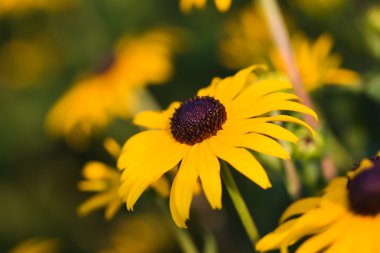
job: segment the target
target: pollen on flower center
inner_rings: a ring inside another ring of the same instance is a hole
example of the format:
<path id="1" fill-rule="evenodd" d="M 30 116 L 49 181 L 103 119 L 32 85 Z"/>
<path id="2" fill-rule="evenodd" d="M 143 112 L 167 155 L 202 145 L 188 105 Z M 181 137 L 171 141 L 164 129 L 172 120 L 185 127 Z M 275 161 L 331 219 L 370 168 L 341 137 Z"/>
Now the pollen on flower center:
<path id="1" fill-rule="evenodd" d="M 180 107 L 175 111 L 171 119 L 170 126 L 171 134 L 178 142 L 190 145 L 193 145 L 201 142 L 215 135 L 222 127 L 227 118 L 225 107 L 217 100 L 208 96 L 199 97 L 197 96 L 182 103 Z"/>
<path id="2" fill-rule="evenodd" d="M 363 215 L 377 215 L 380 211 L 380 157 L 378 157 L 371 159 L 373 163 L 373 167 L 365 170 L 357 175 L 353 178 L 349 180 L 347 184 L 349 202 L 352 211 L 358 214 Z"/>

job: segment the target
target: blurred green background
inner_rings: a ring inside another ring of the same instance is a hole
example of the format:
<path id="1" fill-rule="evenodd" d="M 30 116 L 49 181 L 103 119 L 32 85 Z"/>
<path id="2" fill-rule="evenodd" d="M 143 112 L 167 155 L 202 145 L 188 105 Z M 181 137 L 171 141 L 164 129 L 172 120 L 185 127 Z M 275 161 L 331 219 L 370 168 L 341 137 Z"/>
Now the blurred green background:
<path id="1" fill-rule="evenodd" d="M 121 143 L 138 130 L 127 120 L 116 119 L 103 133 L 93 138 L 88 149 L 80 151 L 73 150 L 61 139 L 54 139 L 47 135 L 44 123 L 47 112 L 73 82 L 78 75 L 84 72 L 95 72 L 112 50 L 117 39 L 123 35 L 140 33 L 156 27 L 170 26 L 183 30 L 181 50 L 174 58 L 174 75 L 167 84 L 148 88 L 163 108 L 174 100 L 184 100 L 194 95 L 198 89 L 208 84 L 213 76 L 224 76 L 235 73 L 219 64 L 218 42 L 223 35 L 223 23 L 251 1 L 233 0 L 232 9 L 226 13 L 218 13 L 210 0 L 206 9 L 185 14 L 181 13 L 176 0 L 159 1 L 155 0 L 140 1 L 136 0 L 63 0 L 55 8 L 26 6 L 0 12 L 0 232 L 0 252 L 6 252 L 21 241 L 35 236 L 60 239 L 62 245 L 61 252 L 96 252 L 109 246 L 114 229 L 132 217 L 139 217 L 151 213 L 159 213 L 152 193 L 144 194 L 132 213 L 123 208 L 114 219 L 108 222 L 103 219 L 103 211 L 98 211 L 87 217 L 81 218 L 76 215 L 76 207 L 90 195 L 77 191 L 77 182 L 82 179 L 81 168 L 88 160 L 97 160 L 114 164 L 103 148 L 101 143 L 105 137 L 111 136 Z M 375 1 L 352 0 L 329 13 L 309 14 L 293 1 L 281 1 L 282 9 L 298 28 L 311 38 L 315 38 L 323 32 L 330 32 L 336 40 L 334 50 L 344 57 L 344 66 L 360 73 L 364 80 L 360 90 L 326 86 L 314 91 L 312 96 L 328 126 L 346 152 L 338 158 L 341 170 L 350 169 L 353 162 L 380 149 L 380 11 L 373 17 L 368 16 L 369 10 L 379 3 Z M 195 200 L 193 205 L 199 205 L 202 213 L 192 213 L 189 230 L 198 245 L 202 248 L 202 229 L 199 224 L 207 226 L 215 235 L 219 252 L 250 252 L 252 249 L 228 196 L 224 194 L 223 199 L 224 207 L 222 211 L 212 211 L 202 197 Z M 272 189 L 263 191 L 235 172 L 236 179 L 262 234 L 266 233 L 274 228 L 281 213 L 291 200 L 286 191 L 280 171 L 268 169 L 273 185 Z M 162 252 L 181 252 L 172 234 L 169 244 Z M 305 190 L 305 194 L 313 193 L 313 189 Z M 169 217 L 163 222 L 173 223 Z M 323 182 L 318 181 L 318 186 L 322 186 Z"/>

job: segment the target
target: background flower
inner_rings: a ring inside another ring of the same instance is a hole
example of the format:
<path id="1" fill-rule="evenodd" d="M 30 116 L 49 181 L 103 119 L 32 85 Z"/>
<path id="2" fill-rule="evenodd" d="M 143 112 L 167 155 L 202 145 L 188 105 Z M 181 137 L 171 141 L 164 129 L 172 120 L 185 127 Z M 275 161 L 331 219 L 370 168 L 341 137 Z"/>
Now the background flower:
<path id="1" fill-rule="evenodd" d="M 85 164 L 82 172 L 85 179 L 77 184 L 80 191 L 86 191 L 95 192 L 96 194 L 88 199 L 79 206 L 77 210 L 80 216 L 84 216 L 100 208 L 105 207 L 105 218 L 108 220 L 112 219 L 122 205 L 122 201 L 118 194 L 118 190 L 120 186 L 120 179 L 121 173 L 115 168 L 109 166 L 101 162 L 95 161 L 90 161 Z M 169 186 L 166 178 L 162 178 L 150 186 L 157 191 L 161 196 L 166 197 L 169 195 Z M 113 156 L 116 160 L 120 153 L 120 145 L 114 140 L 109 138 L 105 140 L 104 145 L 109 154 Z"/>
<path id="2" fill-rule="evenodd" d="M 47 117 L 47 127 L 50 132 L 55 135 L 63 135 L 74 147 L 83 145 L 83 142 L 91 135 L 105 128 L 115 117 L 126 118 L 130 116 L 134 112 L 138 111 L 144 101 L 139 99 L 139 89 L 149 84 L 156 83 L 162 83 L 168 80 L 172 71 L 172 65 L 171 60 L 174 43 L 172 35 L 163 31 L 153 31 L 137 38 L 125 37 L 119 41 L 115 49 L 115 58 L 101 73 L 92 75 L 80 80 L 76 83 L 66 93 L 52 108 Z"/>

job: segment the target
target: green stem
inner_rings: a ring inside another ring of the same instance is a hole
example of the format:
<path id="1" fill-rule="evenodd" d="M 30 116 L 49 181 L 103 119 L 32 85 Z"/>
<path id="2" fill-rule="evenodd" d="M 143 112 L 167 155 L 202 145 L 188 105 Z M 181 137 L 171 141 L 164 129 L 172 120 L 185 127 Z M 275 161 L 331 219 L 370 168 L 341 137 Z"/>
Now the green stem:
<path id="1" fill-rule="evenodd" d="M 246 204 L 237 186 L 228 166 L 225 162 L 221 162 L 221 171 L 222 179 L 232 200 L 233 203 L 243 225 L 251 241 L 255 245 L 259 238 L 259 234 L 257 228 L 253 219 L 250 214 Z"/>
<path id="2" fill-rule="evenodd" d="M 265 14 L 266 19 L 270 29 L 275 44 L 285 65 L 286 71 L 294 87 L 294 89 L 298 96 L 302 98 L 303 103 L 315 111 L 315 107 L 308 93 L 302 84 L 301 77 L 294 58 L 289 38 L 288 33 L 277 2 L 276 0 L 260 0 L 260 3 Z M 315 129 L 318 127 L 318 122 L 314 118 L 309 115 L 305 114 L 304 117 L 306 122 Z"/>
<path id="3" fill-rule="evenodd" d="M 315 111 L 317 111 L 308 93 L 302 83 L 301 76 L 295 61 L 292 50 L 291 45 L 286 27 L 280 11 L 280 9 L 276 0 L 260 0 L 260 3 L 265 14 L 266 19 L 268 23 L 275 44 L 279 51 L 284 63 L 285 63 L 286 71 L 293 84 L 296 93 L 302 100 L 304 104 Z M 329 181 L 333 177 L 337 174 L 336 168 L 330 157 L 325 157 L 322 163 L 322 171 L 325 179 Z M 319 128 L 318 127 L 318 122 L 314 118 L 309 115 L 304 115 L 304 119 L 309 125 L 315 129 Z"/>

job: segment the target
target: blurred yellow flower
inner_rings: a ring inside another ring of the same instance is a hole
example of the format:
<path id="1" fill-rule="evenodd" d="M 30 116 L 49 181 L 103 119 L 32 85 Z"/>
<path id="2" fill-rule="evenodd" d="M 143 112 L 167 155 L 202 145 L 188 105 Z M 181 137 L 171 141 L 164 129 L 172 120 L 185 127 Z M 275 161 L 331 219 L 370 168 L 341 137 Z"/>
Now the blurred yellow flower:
<path id="1" fill-rule="evenodd" d="M 340 68 L 342 61 L 340 55 L 331 53 L 333 42 L 333 40 L 331 36 L 327 34 L 323 34 L 318 37 L 315 42 L 311 42 L 304 36 L 300 34 L 292 36 L 292 46 L 295 59 L 301 78 L 303 84 L 307 90 L 311 91 L 316 89 L 323 85 L 343 85 L 347 86 L 358 85 L 360 82 L 360 77 L 358 73 L 348 69 Z M 285 72 L 285 66 L 281 58 L 277 49 L 273 48 L 270 52 L 270 60 L 276 70 L 286 73 Z"/>
<path id="2" fill-rule="evenodd" d="M 180 0 L 180 9 L 184 12 L 188 12 L 194 7 L 199 9 L 204 8 L 207 2 L 207 0 Z M 230 7 L 232 2 L 232 0 L 215 0 L 215 4 L 218 10 L 222 12 L 223 12 L 227 11 Z"/>
<path id="3" fill-rule="evenodd" d="M 9 253 L 56 253 L 60 251 L 61 245 L 60 241 L 56 239 L 40 238 L 34 238 L 23 241 L 12 249 Z"/>
<path id="4" fill-rule="evenodd" d="M 111 66 L 102 73 L 94 75 L 77 81 L 52 108 L 47 117 L 47 128 L 52 134 L 65 136 L 69 143 L 77 146 L 81 144 L 92 134 L 104 128 L 116 117 L 125 118 L 138 111 L 144 102 L 139 97 L 142 88 L 149 84 L 158 84 L 167 81 L 171 75 L 172 71 L 172 65 L 171 61 L 173 50 L 176 45 L 174 37 L 171 33 L 157 30 L 148 33 L 140 37 L 136 38 L 126 37 L 120 40 L 115 49 L 115 59 Z"/>
<path id="5" fill-rule="evenodd" d="M 266 20 L 263 12 L 259 5 L 250 5 L 247 7 L 240 11 L 238 15 L 227 21 L 224 27 L 224 32 L 225 34 L 219 45 L 220 51 L 220 58 L 223 64 L 229 68 L 238 69 L 243 68 L 255 63 L 265 63 L 266 61 L 265 55 L 272 45 L 272 41 L 270 32 L 266 23 Z"/>
<path id="6" fill-rule="evenodd" d="M 257 250 L 262 251 L 267 251 L 275 249 L 281 249 L 281 252 L 288 252 L 287 248 L 303 238 L 308 237 L 299 247 L 295 252 L 300 253 L 328 252 L 335 253 L 354 253 L 358 252 L 375 253 L 380 252 L 379 243 L 380 213 L 380 151 L 376 157 L 371 159 L 364 159 L 356 169 L 348 173 L 348 177 L 340 177 L 330 182 L 320 197 L 311 197 L 300 200 L 292 204 L 283 214 L 280 219 L 281 225 L 273 232 L 262 238 L 256 246 Z"/>
<path id="7" fill-rule="evenodd" d="M 84 216 L 100 208 L 105 207 L 105 218 L 108 220 L 112 219 L 121 206 L 122 202 L 118 194 L 118 190 L 120 185 L 120 177 L 121 173 L 115 168 L 109 166 L 101 162 L 94 161 L 86 163 L 83 169 L 83 173 L 84 181 L 79 182 L 78 187 L 81 191 L 90 191 L 98 193 L 87 200 L 78 207 L 78 213 L 80 216 Z M 169 186 L 167 181 L 164 177 L 160 179 L 150 185 L 160 194 L 165 197 L 169 195 Z M 109 154 L 110 154 L 116 159 L 120 153 L 120 146 L 112 139 L 105 139 L 104 145 Z"/>
<path id="8" fill-rule="evenodd" d="M 132 217 L 129 217 L 125 220 L 118 222 L 117 227 L 111 231 L 113 231 L 110 237 L 110 245 L 98 253 L 148 253 L 171 252 L 175 240 L 165 219 L 156 215 L 150 214 L 140 214 Z"/>
<path id="9" fill-rule="evenodd" d="M 314 111 L 297 101 L 298 97 L 294 94 L 284 91 L 292 88 L 290 81 L 273 78 L 266 78 L 262 75 L 252 73 L 255 69 L 264 71 L 263 66 L 252 66 L 238 72 L 233 76 L 222 79 L 214 78 L 210 86 L 198 91 L 196 96 L 182 103 L 176 102 L 172 103 L 167 110 L 161 112 L 155 111 L 147 111 L 137 114 L 134 119 L 134 123 L 149 129 L 131 137 L 125 144 L 118 161 L 118 167 L 123 170 L 119 192 L 130 211 L 146 187 L 158 179 L 174 167 L 179 167 L 171 188 L 170 199 L 170 207 L 173 219 L 179 227 L 186 227 L 185 223 L 188 218 L 194 190 L 199 177 L 207 200 L 213 209 L 219 209 L 223 206 L 221 202 L 222 192 L 219 158 L 225 160 L 241 173 L 264 189 L 272 186 L 263 167 L 247 149 L 285 159 L 290 157 L 285 150 L 274 138 L 297 143 L 298 138 L 285 128 L 273 123 L 277 121 L 294 122 L 310 128 L 305 122 L 294 117 L 285 115 L 267 116 L 270 112 L 278 110 L 301 112 L 317 117 Z"/>
<path id="10" fill-rule="evenodd" d="M 235 17 L 226 23 L 224 29 L 224 36 L 219 45 L 220 58 L 223 65 L 230 68 L 235 69 L 243 68 L 256 63 L 266 63 L 273 66 L 279 72 L 285 73 L 285 66 L 279 53 L 272 40 L 266 20 L 258 5 L 251 5 L 244 9 Z M 323 85 L 345 85 L 350 86 L 359 84 L 361 80 L 358 73 L 349 69 L 340 68 L 342 61 L 340 55 L 331 53 L 333 43 L 333 39 L 330 35 L 324 34 L 318 37 L 315 42 L 311 42 L 304 36 L 300 34 L 296 34 L 291 37 L 291 43 L 297 66 L 300 72 L 301 78 L 306 89 L 311 91 Z M 291 20 L 287 22 L 291 24 Z"/>
<path id="11" fill-rule="evenodd" d="M 1 0 L 0 3 L 0 16 L 9 13 L 17 13 L 24 12 L 31 9 L 55 10 L 68 7 L 75 3 L 75 1 L 69 0 L 53 0 L 55 1 L 49 0 Z"/>

